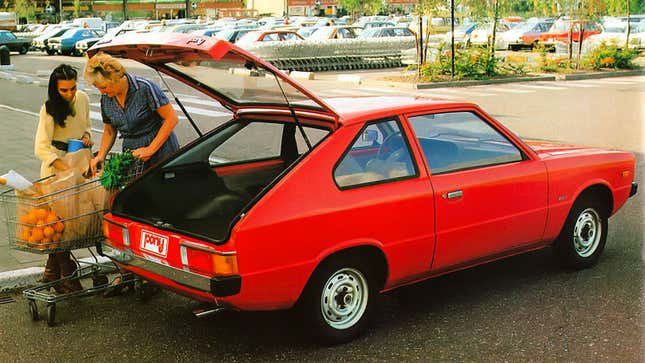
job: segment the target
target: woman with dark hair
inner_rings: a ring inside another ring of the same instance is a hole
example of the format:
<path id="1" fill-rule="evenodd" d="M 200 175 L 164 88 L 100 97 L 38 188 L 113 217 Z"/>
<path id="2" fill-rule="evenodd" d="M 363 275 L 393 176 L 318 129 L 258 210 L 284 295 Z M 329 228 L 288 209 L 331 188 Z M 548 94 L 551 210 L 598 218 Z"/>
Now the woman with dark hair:
<path id="1" fill-rule="evenodd" d="M 35 139 L 35 154 L 42 161 L 40 176 L 46 177 L 71 168 L 61 159 L 67 152 L 69 140 L 80 139 L 86 147 L 92 145 L 90 129 L 89 104 L 89 98 L 87 94 L 77 89 L 77 71 L 69 65 L 61 64 L 53 70 L 50 76 L 48 87 L 48 98 L 40 110 L 39 121 Z M 70 257 L 70 251 L 49 254 L 43 277 L 43 282 L 51 282 L 69 276 L 75 272 L 77 265 Z M 76 280 L 66 280 L 54 287 L 58 293 L 67 293 L 81 289 L 80 281 Z"/>

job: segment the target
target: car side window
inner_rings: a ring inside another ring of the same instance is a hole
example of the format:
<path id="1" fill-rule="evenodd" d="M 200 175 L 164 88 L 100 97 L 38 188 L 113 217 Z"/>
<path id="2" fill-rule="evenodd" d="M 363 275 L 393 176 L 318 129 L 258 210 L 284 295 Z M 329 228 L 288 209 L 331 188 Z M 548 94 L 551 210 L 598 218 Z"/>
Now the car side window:
<path id="1" fill-rule="evenodd" d="M 462 170 L 515 162 L 523 160 L 523 155 L 519 149 L 484 120 L 472 112 L 452 112 L 423 115 L 411 117 L 410 121 L 432 174 L 439 174 Z"/>
<path id="2" fill-rule="evenodd" d="M 418 175 L 414 165 L 409 146 L 405 136 L 401 131 L 400 124 L 395 120 L 389 119 L 368 124 L 361 130 L 334 169 L 333 176 L 336 183 L 341 189 L 365 185 L 369 185 L 408 178 Z"/>

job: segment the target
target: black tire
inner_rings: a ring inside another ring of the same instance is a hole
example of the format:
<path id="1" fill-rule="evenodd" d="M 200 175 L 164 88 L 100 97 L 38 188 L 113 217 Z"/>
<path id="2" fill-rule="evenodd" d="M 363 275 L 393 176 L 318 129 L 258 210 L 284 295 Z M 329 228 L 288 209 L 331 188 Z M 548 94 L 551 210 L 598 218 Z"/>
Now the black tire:
<path id="1" fill-rule="evenodd" d="M 35 300 L 29 299 L 28 302 L 28 309 L 29 315 L 33 322 L 34 321 L 38 321 L 40 317 L 39 318 L 38 308 L 36 303 Z"/>
<path id="2" fill-rule="evenodd" d="M 608 223 L 607 208 L 598 200 L 589 195 L 585 196 L 581 196 L 573 205 L 560 234 L 554 243 L 555 250 L 562 263 L 566 266 L 577 270 L 591 267 L 597 263 L 604 249 L 607 237 L 608 227 Z"/>
<path id="3" fill-rule="evenodd" d="M 341 256 L 325 262 L 316 270 L 307 285 L 299 302 L 298 309 L 302 316 L 305 328 L 312 335 L 316 342 L 327 345 L 344 343 L 350 341 L 363 332 L 370 322 L 379 288 L 368 262 L 349 256 Z"/>
<path id="4" fill-rule="evenodd" d="M 56 325 L 55 321 L 56 317 L 56 305 L 54 304 L 50 304 L 47 306 L 46 317 L 47 321 L 47 325 L 51 327 Z"/>
<path id="5" fill-rule="evenodd" d="M 29 49 L 30 48 L 26 45 L 22 45 L 19 50 L 19 54 L 23 55 L 27 53 Z"/>
<path id="6" fill-rule="evenodd" d="M 56 54 L 56 51 L 52 49 L 46 49 L 46 53 L 49 55 L 53 55 Z"/>

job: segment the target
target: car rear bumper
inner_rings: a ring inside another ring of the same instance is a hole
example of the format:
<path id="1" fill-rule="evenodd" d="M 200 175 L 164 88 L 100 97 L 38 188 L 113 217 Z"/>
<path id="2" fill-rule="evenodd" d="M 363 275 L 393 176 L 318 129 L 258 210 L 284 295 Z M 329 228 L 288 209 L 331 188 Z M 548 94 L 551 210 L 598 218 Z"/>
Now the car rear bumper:
<path id="1" fill-rule="evenodd" d="M 222 297 L 231 296 L 239 293 L 241 289 L 241 275 L 219 276 L 208 277 L 193 272 L 180 269 L 153 261 L 144 258 L 136 255 L 128 250 L 120 250 L 112 247 L 108 242 L 104 241 L 101 245 L 101 249 L 100 254 L 113 260 L 126 267 L 131 266 L 172 281 L 180 285 L 202 292 L 206 292 L 211 294 L 215 297 Z"/>
<path id="2" fill-rule="evenodd" d="M 631 197 L 637 194 L 638 188 L 638 183 L 634 182 L 632 182 L 631 188 L 630 192 L 629 197 Z"/>

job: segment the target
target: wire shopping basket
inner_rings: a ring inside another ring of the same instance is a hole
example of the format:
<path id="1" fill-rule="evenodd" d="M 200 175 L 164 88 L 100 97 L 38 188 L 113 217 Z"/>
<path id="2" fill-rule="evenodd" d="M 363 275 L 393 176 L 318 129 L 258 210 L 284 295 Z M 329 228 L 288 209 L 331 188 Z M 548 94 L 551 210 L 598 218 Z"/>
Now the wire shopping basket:
<path id="1" fill-rule="evenodd" d="M 12 248 L 29 252 L 44 254 L 90 247 L 94 246 L 104 238 L 102 228 L 102 217 L 107 212 L 110 199 L 117 190 L 106 190 L 101 183 L 100 176 L 81 183 L 49 192 L 56 176 L 51 176 L 35 181 L 29 192 L 23 192 L 12 189 L 0 193 L 0 206 L 4 211 L 8 241 Z M 130 168 L 123 178 L 122 188 L 143 172 L 143 161 L 137 160 Z"/>

